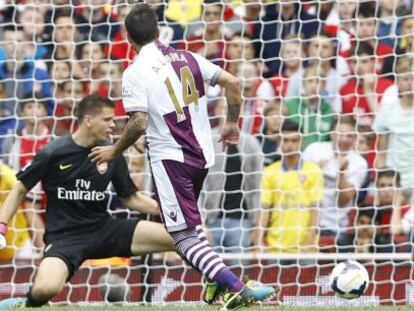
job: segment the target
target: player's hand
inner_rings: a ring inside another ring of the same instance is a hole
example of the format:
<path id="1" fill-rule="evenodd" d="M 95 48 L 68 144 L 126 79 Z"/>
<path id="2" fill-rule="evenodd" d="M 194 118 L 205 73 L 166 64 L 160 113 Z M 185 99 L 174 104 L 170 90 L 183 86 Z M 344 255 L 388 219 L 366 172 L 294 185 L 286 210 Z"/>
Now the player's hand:
<path id="1" fill-rule="evenodd" d="M 96 162 L 100 163 L 104 162 L 108 162 L 114 159 L 115 157 L 115 149 L 113 145 L 110 146 L 99 146 L 92 148 L 92 149 L 91 153 L 87 156 L 91 159 L 92 162 Z"/>
<path id="2" fill-rule="evenodd" d="M 226 122 L 223 127 L 221 131 L 221 136 L 219 140 L 219 142 L 223 142 L 224 146 L 234 145 L 238 144 L 240 137 L 240 131 L 237 123 L 235 122 Z"/>
<path id="3" fill-rule="evenodd" d="M 3 249 L 7 247 L 7 242 L 5 236 L 8 230 L 8 226 L 6 224 L 2 223 L 0 223 L 0 249 Z"/>

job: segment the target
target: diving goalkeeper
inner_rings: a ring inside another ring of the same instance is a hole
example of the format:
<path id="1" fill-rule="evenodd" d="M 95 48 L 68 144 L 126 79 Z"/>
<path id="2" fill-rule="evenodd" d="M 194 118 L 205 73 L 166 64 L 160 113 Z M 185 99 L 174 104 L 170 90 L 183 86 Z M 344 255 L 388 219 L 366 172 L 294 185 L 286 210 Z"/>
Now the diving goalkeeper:
<path id="1" fill-rule="evenodd" d="M 0 308 L 37 307 L 44 305 L 63 289 L 65 282 L 69 280 L 84 260 L 117 256 L 125 257 L 136 256 L 156 252 L 175 250 L 172 239 L 162 224 L 138 219 L 113 219 L 106 211 L 106 190 L 111 182 L 125 207 L 145 213 L 154 215 L 158 214 L 156 201 L 139 193 L 131 179 L 124 156 L 120 155 L 111 161 L 98 164 L 90 162 L 88 155 L 93 147 L 106 144 L 114 127 L 114 103 L 106 97 L 90 95 L 80 101 L 77 107 L 78 129 L 73 134 L 61 137 L 51 142 L 37 154 L 32 163 L 20 171 L 17 175 L 18 180 L 9 194 L 0 211 L 0 249 L 4 249 L 6 245 L 5 235 L 8 229 L 7 225 L 14 215 L 28 191 L 41 180 L 48 198 L 46 213 L 47 221 L 44 239 L 46 245 L 43 258 L 38 269 L 33 285 L 25 298 L 10 298 L 0 302 Z"/>

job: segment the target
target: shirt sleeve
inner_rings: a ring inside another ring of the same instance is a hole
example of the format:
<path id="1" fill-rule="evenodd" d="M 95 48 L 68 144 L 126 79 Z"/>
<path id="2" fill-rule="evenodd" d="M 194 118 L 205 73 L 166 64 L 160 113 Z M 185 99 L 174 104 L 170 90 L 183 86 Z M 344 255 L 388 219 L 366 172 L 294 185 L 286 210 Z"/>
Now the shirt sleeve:
<path id="1" fill-rule="evenodd" d="M 387 124 L 390 116 L 390 111 L 398 105 L 399 97 L 398 92 L 398 88 L 395 86 L 390 86 L 385 92 L 382 97 L 381 102 L 380 108 L 378 112 L 375 117 L 373 125 L 373 130 L 379 133 L 383 133 L 388 131 L 389 129 Z"/>
<path id="2" fill-rule="evenodd" d="M 140 73 L 133 69 L 135 67 L 130 67 L 128 71 L 128 69 L 124 72 L 122 80 L 122 98 L 124 109 L 127 113 L 130 112 L 148 112 L 148 96 L 146 87 L 143 78 Z"/>
<path id="3" fill-rule="evenodd" d="M 222 68 L 217 65 L 214 64 L 205 58 L 195 53 L 191 53 L 196 60 L 199 66 L 203 79 L 204 82 L 212 86 L 216 85 L 218 79 L 223 70 Z"/>
<path id="4" fill-rule="evenodd" d="M 46 149 L 48 148 L 44 148 L 34 157 L 33 161 L 21 169 L 16 175 L 17 179 L 21 181 L 27 190 L 31 189 L 40 181 L 41 181 L 44 176 L 48 171 L 48 169 L 51 157 L 51 153 Z"/>
<path id="5" fill-rule="evenodd" d="M 122 197 L 126 197 L 138 191 L 130 176 L 130 172 L 129 172 L 124 156 L 119 156 L 115 161 L 115 169 L 114 174 L 111 180 L 116 192 L 117 192 L 118 196 Z"/>

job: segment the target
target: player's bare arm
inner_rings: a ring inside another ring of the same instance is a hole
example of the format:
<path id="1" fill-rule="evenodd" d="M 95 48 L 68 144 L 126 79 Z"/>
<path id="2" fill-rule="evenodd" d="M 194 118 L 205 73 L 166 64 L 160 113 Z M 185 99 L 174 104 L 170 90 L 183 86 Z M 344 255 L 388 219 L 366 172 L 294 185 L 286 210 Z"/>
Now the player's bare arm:
<path id="1" fill-rule="evenodd" d="M 149 197 L 138 192 L 135 192 L 135 193 L 129 196 L 120 198 L 124 206 L 129 209 L 138 211 L 139 212 L 145 214 L 154 215 L 158 217 L 159 213 L 158 203 L 154 200 Z"/>
<path id="2" fill-rule="evenodd" d="M 4 235 L 7 233 L 7 225 L 17 212 L 18 209 L 26 195 L 28 191 L 23 184 L 19 181 L 17 181 L 8 195 L 4 202 L 3 206 L 0 210 L 0 249 L 7 247 L 6 242 Z"/>
<path id="3" fill-rule="evenodd" d="M 240 132 L 237 124 L 239 117 L 241 105 L 241 97 L 240 84 L 237 78 L 231 74 L 225 71 L 223 71 L 218 78 L 217 83 L 221 86 L 225 88 L 225 96 L 227 100 L 227 111 L 226 122 L 221 131 L 221 136 L 220 141 L 227 145 L 237 144 L 239 140 Z"/>
<path id="4" fill-rule="evenodd" d="M 93 162 L 98 162 L 98 163 L 112 160 L 113 159 L 120 154 L 139 139 L 145 132 L 147 128 L 148 124 L 148 114 L 144 112 L 135 112 L 131 114 L 124 131 L 121 137 L 114 146 L 98 146 L 93 148 L 89 156 Z"/>

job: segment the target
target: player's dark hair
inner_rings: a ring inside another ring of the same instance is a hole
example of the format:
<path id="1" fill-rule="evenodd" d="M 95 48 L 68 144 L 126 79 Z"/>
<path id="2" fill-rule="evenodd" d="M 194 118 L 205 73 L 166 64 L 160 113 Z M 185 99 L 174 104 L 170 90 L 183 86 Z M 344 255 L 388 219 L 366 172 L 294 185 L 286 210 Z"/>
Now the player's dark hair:
<path id="1" fill-rule="evenodd" d="M 390 177 L 394 179 L 397 187 L 401 186 L 400 185 L 400 174 L 396 171 L 390 168 L 384 168 L 377 171 L 376 181 L 377 183 L 379 179 L 383 177 Z"/>
<path id="2" fill-rule="evenodd" d="M 284 121 L 282 126 L 281 128 L 281 132 L 296 132 L 300 133 L 301 131 L 299 124 L 298 124 L 287 119 L 287 120 Z"/>
<path id="3" fill-rule="evenodd" d="M 139 46 L 142 46 L 155 40 L 158 36 L 158 22 L 156 12 L 147 4 L 143 3 L 139 3 L 131 10 L 125 19 L 125 26 L 129 36 L 132 41 Z"/>
<path id="4" fill-rule="evenodd" d="M 75 111 L 75 114 L 77 118 L 79 123 L 82 122 L 83 118 L 87 115 L 95 115 L 99 113 L 104 107 L 114 108 L 115 106 L 114 102 L 107 97 L 96 95 L 89 95 L 85 97 L 78 103 L 78 104 Z"/>

